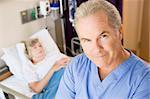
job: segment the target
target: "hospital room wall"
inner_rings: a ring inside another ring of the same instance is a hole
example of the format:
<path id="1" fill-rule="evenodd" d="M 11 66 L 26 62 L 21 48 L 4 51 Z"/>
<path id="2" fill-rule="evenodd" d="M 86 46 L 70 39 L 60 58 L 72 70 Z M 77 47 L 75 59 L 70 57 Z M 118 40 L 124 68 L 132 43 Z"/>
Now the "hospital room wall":
<path id="1" fill-rule="evenodd" d="M 31 35 L 33 33 L 41 29 L 46 27 L 46 21 L 51 19 L 49 18 L 47 18 L 47 20 L 43 18 L 37 20 L 24 24 L 22 24 L 21 20 L 20 11 L 21 11 L 32 8 L 36 6 L 39 0 L 0 0 L 0 56 L 2 53 L 1 48 L 6 47 L 7 47 L 11 46 L 20 41 L 25 39 Z M 47 23 L 47 27 L 48 25 L 51 31 L 52 35 L 52 36 L 56 36 L 53 33 L 55 28 L 53 23 L 52 21 L 48 21 Z"/>
<path id="2" fill-rule="evenodd" d="M 150 1 L 148 0 L 123 0 L 123 18 L 124 36 L 124 44 L 125 48 L 131 49 L 132 50 L 136 52 L 136 54 L 145 60 L 150 62 L 150 27 L 149 22 L 150 24 L 149 16 L 150 10 Z"/>
<path id="3" fill-rule="evenodd" d="M 142 58 L 149 61 L 150 63 L 150 15 L 149 17 L 150 11 L 150 1 L 149 0 L 145 0 L 144 2 L 143 11 L 144 9 L 143 14 L 143 19 L 142 17 L 143 22 L 141 32 L 143 35 L 141 35 L 140 49 L 139 53 Z"/>

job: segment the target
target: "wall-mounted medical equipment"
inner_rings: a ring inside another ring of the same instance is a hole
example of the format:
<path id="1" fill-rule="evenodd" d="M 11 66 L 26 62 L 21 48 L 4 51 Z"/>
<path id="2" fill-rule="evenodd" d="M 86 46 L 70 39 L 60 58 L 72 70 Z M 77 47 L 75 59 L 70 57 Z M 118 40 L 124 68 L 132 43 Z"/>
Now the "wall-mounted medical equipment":
<path id="1" fill-rule="evenodd" d="M 59 1 L 54 1 L 50 3 L 50 7 L 51 9 L 50 14 L 51 18 L 55 20 L 59 18 L 60 18 L 60 13 L 59 9 L 60 11 L 60 6 Z"/>
<path id="2" fill-rule="evenodd" d="M 38 18 L 37 15 L 37 8 L 33 8 L 35 7 L 28 9 L 27 9 L 20 12 L 22 24 L 24 24 L 31 21 L 36 20 Z"/>
<path id="3" fill-rule="evenodd" d="M 50 4 L 49 0 L 40 0 L 39 2 L 40 8 L 40 13 L 45 16 L 43 17 L 46 17 L 50 12 Z"/>
<path id="4" fill-rule="evenodd" d="M 35 7 L 28 9 L 26 9 L 20 12 L 22 24 L 24 24 L 32 21 L 40 18 L 44 17 L 44 18 L 50 14 L 50 5 L 49 0 L 40 0 L 36 6 L 35 4 Z"/>

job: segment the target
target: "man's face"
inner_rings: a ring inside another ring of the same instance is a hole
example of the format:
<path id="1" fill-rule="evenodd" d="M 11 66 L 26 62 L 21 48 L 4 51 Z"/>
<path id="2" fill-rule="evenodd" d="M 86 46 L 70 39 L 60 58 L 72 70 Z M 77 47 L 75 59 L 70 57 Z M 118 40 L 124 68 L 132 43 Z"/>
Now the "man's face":
<path id="1" fill-rule="evenodd" d="M 108 22 L 108 18 L 106 14 L 104 12 L 100 11 L 93 14 L 82 18 L 78 20 L 76 26 L 76 30 L 78 34 L 82 48 L 83 48 L 83 50 L 89 59 L 99 67 L 104 66 L 108 66 L 114 64 L 116 59 L 117 59 L 120 52 L 122 46 L 121 45 L 122 34 L 118 31 L 114 31 L 116 30 L 110 26 Z"/>
<path id="2" fill-rule="evenodd" d="M 45 57 L 45 52 L 43 47 L 39 42 L 37 43 L 33 46 L 31 47 L 31 51 L 32 57 L 34 62 L 38 62 L 44 59 Z"/>

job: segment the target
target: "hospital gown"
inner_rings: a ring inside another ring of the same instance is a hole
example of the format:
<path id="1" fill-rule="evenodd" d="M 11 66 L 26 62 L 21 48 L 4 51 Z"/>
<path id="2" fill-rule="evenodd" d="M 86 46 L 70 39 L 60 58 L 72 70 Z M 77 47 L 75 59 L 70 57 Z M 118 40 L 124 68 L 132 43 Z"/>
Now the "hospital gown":
<path id="1" fill-rule="evenodd" d="M 56 99 L 150 99 L 150 69 L 147 63 L 140 59 L 135 55 L 131 52 L 131 56 L 126 60 L 122 63 L 105 78 L 105 79 L 101 81 L 98 74 L 98 69 L 95 64 L 90 61 L 86 56 L 85 54 L 82 54 L 74 58 L 73 60 L 66 69 L 60 83 L 59 88 L 56 95 Z"/>

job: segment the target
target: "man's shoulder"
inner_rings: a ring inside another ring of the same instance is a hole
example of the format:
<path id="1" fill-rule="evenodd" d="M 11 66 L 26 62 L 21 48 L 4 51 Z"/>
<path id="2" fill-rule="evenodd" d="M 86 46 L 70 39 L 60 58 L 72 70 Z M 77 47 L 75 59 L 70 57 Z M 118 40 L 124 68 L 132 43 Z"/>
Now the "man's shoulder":
<path id="1" fill-rule="evenodd" d="M 136 67 L 136 68 L 140 68 L 140 70 L 145 70 L 149 72 L 150 72 L 150 64 L 149 64 L 145 61 L 137 56 L 134 55 L 134 56 L 136 60 L 136 65 L 135 63 Z"/>
<path id="2" fill-rule="evenodd" d="M 140 90 L 144 88 L 148 89 L 149 91 L 148 87 L 149 88 L 150 88 L 150 87 L 147 86 L 149 86 L 150 80 L 150 64 L 147 63 L 147 62 L 140 58 L 136 56 L 137 62 L 136 62 L 132 77 L 134 80 L 133 79 L 134 86 L 138 86 L 136 87 Z"/>
<path id="3" fill-rule="evenodd" d="M 76 61 L 82 61 L 89 60 L 85 54 L 83 53 L 81 54 L 80 54 L 76 56 L 75 56 L 73 60 Z"/>
<path id="4" fill-rule="evenodd" d="M 143 60 L 141 59 L 139 59 L 136 64 L 136 70 L 139 71 L 139 75 L 143 76 L 150 75 L 150 64 L 149 64 Z"/>
<path id="5" fill-rule="evenodd" d="M 68 68 L 72 70 L 77 73 L 82 72 L 82 70 L 86 70 L 84 69 L 90 67 L 91 66 L 86 64 L 90 62 L 91 62 L 87 56 L 83 53 L 79 55 L 78 55 L 73 58 L 69 64 Z"/>
<path id="6" fill-rule="evenodd" d="M 135 75 L 134 74 L 135 79 L 136 77 L 139 78 L 143 79 L 145 77 L 149 75 L 149 79 L 150 77 L 150 64 L 149 64 L 145 61 L 137 56 L 134 55 L 135 61 L 136 61 L 134 65 L 134 69 L 133 67 L 134 70 L 133 71 Z"/>

